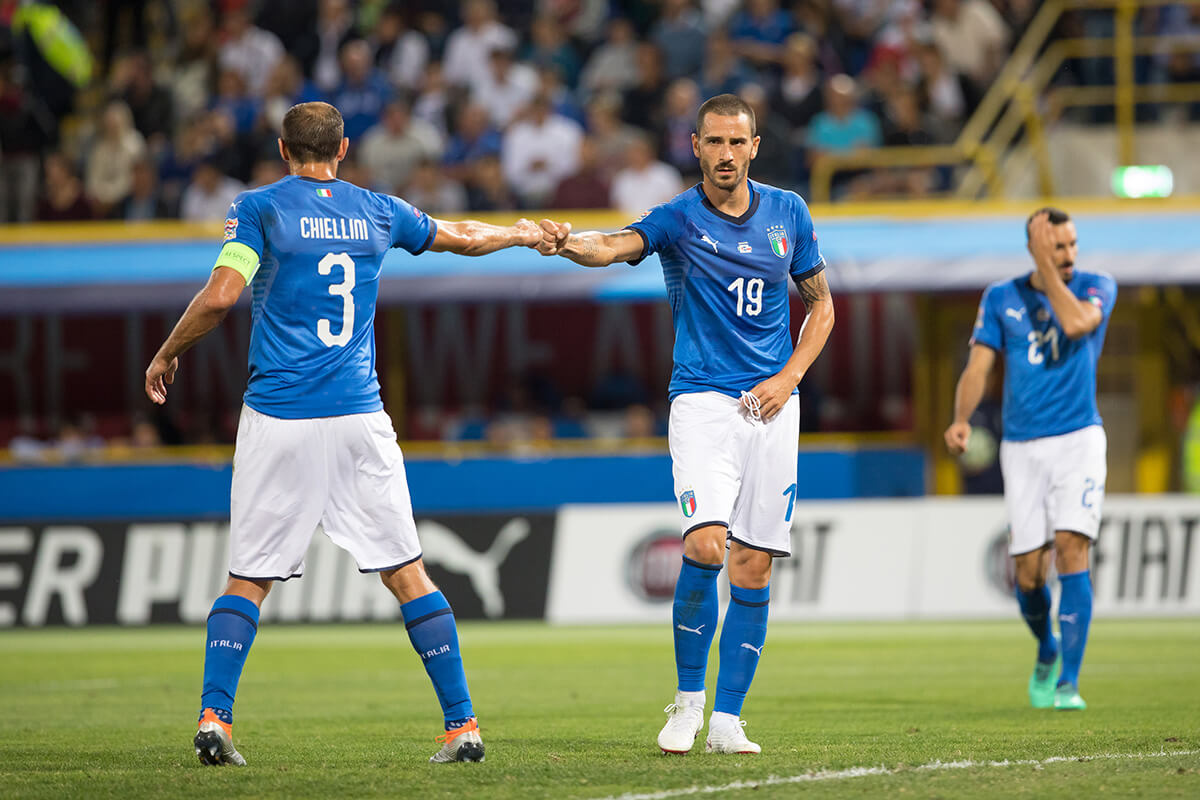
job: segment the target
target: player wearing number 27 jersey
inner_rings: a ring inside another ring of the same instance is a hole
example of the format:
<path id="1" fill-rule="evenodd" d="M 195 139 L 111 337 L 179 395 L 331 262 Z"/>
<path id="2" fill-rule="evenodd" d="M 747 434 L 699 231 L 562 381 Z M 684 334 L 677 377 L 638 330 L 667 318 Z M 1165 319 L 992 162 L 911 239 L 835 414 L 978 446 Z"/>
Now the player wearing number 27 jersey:
<path id="1" fill-rule="evenodd" d="M 245 765 L 232 738 L 232 708 L 241 671 L 257 631 L 260 607 L 274 582 L 302 576 L 305 552 L 317 526 L 354 557 L 362 573 L 377 573 L 398 601 L 411 643 L 423 661 L 443 710 L 445 732 L 433 761 L 481 761 L 484 754 L 460 656 L 456 626 L 450 606 L 424 570 L 400 449 L 391 422 L 382 407 L 376 373 L 373 325 L 383 255 L 394 246 L 416 256 L 428 249 L 476 256 L 514 245 L 536 246 L 542 239 L 538 227 L 524 219 L 508 229 L 475 222 L 437 222 L 398 198 L 373 193 L 336 179 L 336 171 L 348 148 L 339 111 L 326 103 L 303 103 L 287 111 L 278 147 L 292 174 L 272 185 L 238 195 L 225 222 L 225 243 L 203 290 L 196 296 L 146 371 L 146 392 L 155 403 L 164 403 L 181 354 L 219 323 L 248 284 L 252 292 L 252 322 L 248 384 L 238 428 L 231 501 L 229 582 L 209 614 L 200 720 L 193 746 L 202 763 Z"/>
<path id="2" fill-rule="evenodd" d="M 656 742 L 665 753 L 689 753 L 703 724 L 707 663 L 719 616 L 717 578 L 727 560 L 731 597 L 719 644 L 720 663 L 705 749 L 721 753 L 759 753 L 761 748 L 742 731 L 741 711 L 766 640 L 772 559 L 791 554 L 790 528 L 796 498 L 799 413 L 797 386 L 819 353 L 833 325 L 833 309 L 811 216 L 799 195 L 749 180 L 748 169 L 758 147 L 753 110 L 735 95 L 719 95 L 700 107 L 693 145 L 704 180 L 617 233 L 570 233 L 569 227 L 543 221 L 543 254 L 560 254 L 584 266 L 598 267 L 621 261 L 636 265 L 652 252 L 659 255 L 674 320 L 674 365 L 669 391 L 671 402 L 668 437 L 683 540 L 683 557 L 675 591 L 672 622 L 678 683 L 675 699 Z M 808 309 L 798 342 L 792 339 L 787 289 L 795 282 Z"/>
<path id="3" fill-rule="evenodd" d="M 1037 268 L 1030 274 L 989 286 L 980 305 L 967 365 L 960 380 L 955 401 L 955 419 L 945 433 L 950 452 L 962 453 L 971 437 L 968 420 L 981 399 L 988 373 L 997 357 L 1004 362 L 1003 433 L 1000 454 L 1020 610 L 1038 642 L 1037 658 L 1028 688 L 1033 707 L 1078 710 L 1087 707 L 1077 690 L 1092 608 L 1089 560 L 1090 543 L 1098 536 L 1106 477 L 1106 440 L 1096 402 L 1096 370 L 1117 291 L 1111 276 L 1074 269 L 1077 247 L 1075 225 L 1064 211 L 1044 208 L 1027 220 L 1027 240 Z M 1053 549 L 1062 592 L 1059 608 L 1060 639 L 1053 635 L 1047 577 Z"/>

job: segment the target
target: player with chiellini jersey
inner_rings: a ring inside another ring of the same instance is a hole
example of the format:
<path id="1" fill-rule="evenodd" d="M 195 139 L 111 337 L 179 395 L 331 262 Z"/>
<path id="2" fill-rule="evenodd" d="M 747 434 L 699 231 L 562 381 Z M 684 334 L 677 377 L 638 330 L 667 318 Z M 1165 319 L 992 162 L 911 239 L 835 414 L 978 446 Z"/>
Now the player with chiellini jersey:
<path id="1" fill-rule="evenodd" d="M 659 254 L 673 316 L 675 336 L 670 394 L 669 443 L 685 548 L 673 604 L 673 630 L 678 684 L 667 722 L 656 740 L 665 753 L 688 753 L 704 723 L 706 666 L 718 619 L 717 576 L 728 559 L 731 597 L 719 645 L 720 663 L 706 746 L 710 752 L 759 753 L 761 748 L 744 734 L 740 713 L 765 644 L 772 558 L 791 555 L 790 525 L 796 496 L 799 404 L 796 388 L 826 342 L 834 321 L 833 306 L 811 216 L 799 195 L 747 179 L 759 143 L 753 110 L 735 95 L 719 95 L 700 107 L 693 145 L 704 180 L 617 233 L 570 233 L 570 226 L 543 221 L 543 254 L 560 254 L 584 266 L 599 267 L 622 261 L 636 264 L 652 252 Z M 787 287 L 794 281 L 808 309 L 798 342 L 792 343 Z"/>
<path id="2" fill-rule="evenodd" d="M 1106 439 L 1096 401 L 1096 370 L 1118 287 L 1109 275 L 1075 269 L 1078 247 L 1075 225 L 1064 211 L 1046 207 L 1034 213 L 1026 222 L 1027 245 L 1036 266 L 1033 272 L 988 286 L 980 305 L 966 366 L 957 387 L 954 420 L 944 433 L 949 450 L 957 455 L 967 448 L 971 431 L 968 421 L 981 400 L 988 375 L 998 356 L 1004 362 L 1003 431 L 1000 455 L 1020 611 L 1038 642 L 1037 659 L 1027 687 L 1033 707 L 1075 711 L 1087 708 L 1077 688 L 1092 613 L 1089 550 L 1099 531 L 1106 478 Z M 1050 590 L 1046 584 L 1053 549 L 1061 588 L 1058 617 L 1061 640 L 1052 633 Z"/>
<path id="3" fill-rule="evenodd" d="M 423 567 L 401 453 L 390 418 L 383 410 L 375 367 L 374 321 L 382 258 L 394 246 L 415 255 L 431 250 L 478 256 L 510 246 L 536 246 L 542 237 L 537 225 L 524 219 L 512 227 L 434 220 L 401 199 L 365 190 L 336 178 L 337 166 L 348 151 L 340 112 L 326 103 L 302 103 L 287 111 L 278 147 L 292 174 L 273 184 L 239 194 L 225 221 L 225 242 L 206 286 L 196 296 L 146 371 L 146 392 L 155 403 L 164 403 L 181 354 L 220 323 L 248 284 L 252 293 L 249 374 L 234 454 L 229 581 L 209 613 L 200 722 L 193 744 L 203 764 L 246 764 L 232 740 L 232 707 L 242 668 L 257 630 L 260 607 L 274 582 L 301 576 L 306 549 L 318 523 L 331 540 L 352 554 L 362 573 L 377 573 L 399 602 L 411 643 L 423 661 L 443 710 L 445 732 L 433 761 L 480 761 L 485 753 L 470 699 L 452 610 Z"/>

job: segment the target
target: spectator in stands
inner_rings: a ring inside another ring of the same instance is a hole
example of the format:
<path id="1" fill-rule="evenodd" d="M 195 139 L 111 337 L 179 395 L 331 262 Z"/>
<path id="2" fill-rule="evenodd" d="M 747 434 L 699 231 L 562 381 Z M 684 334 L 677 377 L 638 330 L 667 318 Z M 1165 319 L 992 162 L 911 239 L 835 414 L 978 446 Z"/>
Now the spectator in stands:
<path id="1" fill-rule="evenodd" d="M 524 53 L 523 60 L 538 68 L 551 68 L 557 71 L 568 88 L 573 89 L 577 84 L 581 67 L 579 56 L 576 50 L 567 39 L 566 34 L 553 17 L 547 16 L 539 16 L 533 20 L 530 30 L 530 42 Z"/>
<path id="2" fill-rule="evenodd" d="M 346 0 L 320 0 L 315 23 L 297 39 L 292 53 L 298 60 L 306 77 L 322 92 L 331 92 L 342 83 L 340 56 L 346 43 L 355 38 L 354 17 Z"/>
<path id="3" fill-rule="evenodd" d="M 597 155 L 601 169 L 609 179 L 623 166 L 626 153 L 634 141 L 640 134 L 638 129 L 622 121 L 619 115 L 621 108 L 620 98 L 613 94 L 603 94 L 594 98 L 588 106 L 586 116 L 588 133 L 596 145 Z"/>
<path id="4" fill-rule="evenodd" d="M 548 207 L 556 209 L 591 209 L 608 207 L 610 200 L 610 186 L 608 178 L 600 163 L 600 152 L 596 141 L 590 137 L 586 137 L 581 141 L 579 167 L 575 173 L 563 179 L 558 185 Z"/>
<path id="5" fill-rule="evenodd" d="M 754 110 L 758 137 L 760 141 L 757 155 L 752 164 L 749 172 L 754 179 L 783 188 L 788 188 L 796 185 L 797 169 L 795 158 L 796 149 L 791 129 L 780 115 L 773 113 L 766 90 L 758 84 L 746 84 L 738 94 Z"/>
<path id="6" fill-rule="evenodd" d="M 408 103 L 402 100 L 394 100 L 387 105 L 381 122 L 373 127 L 363 136 L 358 149 L 358 160 L 370 177 L 372 189 L 394 195 L 408 182 L 413 171 L 422 161 L 439 159 L 442 153 L 442 143 L 437 131 L 425 122 L 412 117 Z"/>
<path id="7" fill-rule="evenodd" d="M 226 68 L 221 70 L 218 81 L 217 94 L 211 107 L 215 111 L 223 112 L 233 121 L 235 130 L 239 136 L 252 132 L 260 114 L 261 99 L 249 95 L 242 74 L 234 69 Z M 264 95 L 271 85 L 269 79 L 263 83 Z M 285 59 L 281 59 L 276 68 L 287 63 Z"/>
<path id="8" fill-rule="evenodd" d="M 288 173 L 285 163 L 276 155 L 272 158 L 259 160 L 253 166 L 248 188 L 256 188 L 273 183 L 285 177 Z"/>
<path id="9" fill-rule="evenodd" d="M 217 58 L 216 33 L 213 28 L 213 22 L 207 11 L 195 9 L 183 14 L 181 22 L 182 36 L 182 48 L 174 63 L 169 82 L 176 127 L 208 107 L 210 102 L 209 90 L 215 79 Z"/>
<path id="10" fill-rule="evenodd" d="M 294 104 L 320 99 L 315 85 L 305 79 L 298 60 L 289 55 L 282 59 L 276 66 L 265 87 L 258 124 L 272 140 L 277 136 L 285 114 Z"/>
<path id="11" fill-rule="evenodd" d="M 472 104 L 461 108 L 456 123 L 456 129 L 447 146 L 443 163 L 446 174 L 455 180 L 467 183 L 472 181 L 474 172 L 481 158 L 499 155 L 501 148 L 501 136 L 498 130 L 491 126 L 486 109 L 482 106 Z"/>
<path id="12" fill-rule="evenodd" d="M 934 0 L 931 21 L 932 36 L 950 69 L 967 77 L 972 89 L 973 99 L 969 98 L 973 106 L 986 90 L 1005 60 L 1010 33 L 996 9 L 986 0 Z"/>
<path id="13" fill-rule="evenodd" d="M 586 51 L 595 45 L 604 34 L 606 22 L 609 16 L 609 0 L 538 0 L 537 5 L 538 13 L 549 18 L 569 36 L 583 43 Z"/>
<path id="14" fill-rule="evenodd" d="M 470 88 L 487 79 L 490 69 L 488 61 L 489 55 L 497 48 L 515 49 L 519 40 L 515 32 L 498 21 L 494 2 L 490 0 L 466 0 L 462 7 L 464 25 L 452 32 L 447 40 L 443 62 L 446 80 L 450 85 Z"/>
<path id="15" fill-rule="evenodd" d="M 649 39 L 662 51 L 664 72 L 667 79 L 695 76 L 699 71 L 703 61 L 707 36 L 698 12 L 692 7 L 691 0 L 664 0 L 660 17 L 650 32 Z"/>
<path id="16" fill-rule="evenodd" d="M 785 43 L 783 58 L 783 73 L 774 92 L 771 105 L 794 127 L 803 129 L 824 106 L 821 88 L 821 77 L 816 63 L 817 47 L 811 36 L 801 33 L 795 33 Z"/>
<path id="17" fill-rule="evenodd" d="M 444 71 L 440 61 L 430 61 L 425 68 L 420 87 L 420 92 L 413 104 L 412 111 L 414 117 L 425 121 L 435 128 L 444 140 L 448 136 L 448 120 L 451 92 L 444 79 Z"/>
<path id="18" fill-rule="evenodd" d="M 371 41 L 373 46 L 376 67 L 389 79 L 393 86 L 408 92 L 414 92 L 420 88 L 429 58 L 429 45 L 421 35 L 407 26 L 405 11 L 401 5 L 393 4 L 384 9 L 380 16 Z"/>
<path id="19" fill-rule="evenodd" d="M 584 68 L 580 78 L 580 89 L 588 97 L 607 92 L 620 92 L 632 87 L 637 81 L 636 51 L 637 47 L 636 35 L 632 24 L 627 18 L 617 17 L 609 22 L 607 40 L 593 51 Z"/>
<path id="20" fill-rule="evenodd" d="M 169 217 L 169 210 L 160 190 L 156 167 L 150 159 L 141 159 L 133 165 L 130 191 L 123 199 L 116 209 L 115 218 L 128 222 L 147 221 Z"/>
<path id="21" fill-rule="evenodd" d="M 628 215 L 636 215 L 670 199 L 683 190 L 683 181 L 679 171 L 671 165 L 656 160 L 652 142 L 648 135 L 642 134 L 634 142 L 627 152 L 625 167 L 616 173 L 612 183 L 611 206 Z"/>
<path id="22" fill-rule="evenodd" d="M 89 152 L 85 176 L 85 191 L 94 204 L 94 210 L 98 216 L 107 216 L 130 191 L 134 164 L 145 157 L 147 151 L 144 138 L 134 127 L 131 112 L 123 101 L 111 101 L 104 109 L 99 122 L 98 134 Z"/>
<path id="23" fill-rule="evenodd" d="M 667 92 L 665 116 L 659 132 L 659 152 L 663 154 L 663 160 L 674 168 L 690 182 L 699 175 L 699 169 L 692 145 L 692 135 L 695 130 L 696 113 L 701 103 L 699 91 L 694 81 L 684 78 L 672 82 Z"/>
<path id="24" fill-rule="evenodd" d="M 75 221 L 93 219 L 95 215 L 91 203 L 84 193 L 83 185 L 70 161 L 62 153 L 53 153 L 45 157 L 44 164 L 43 196 L 38 203 L 36 217 L 38 221 Z"/>
<path id="25" fill-rule="evenodd" d="M 814 116 L 807 131 L 807 144 L 810 149 L 810 159 L 819 157 L 826 153 L 845 153 L 865 148 L 877 147 L 881 144 L 882 138 L 878 119 L 868 111 L 859 107 L 856 82 L 846 74 L 834 75 L 827 83 L 825 90 L 825 109 Z"/>
<path id="26" fill-rule="evenodd" d="M 504 43 L 493 47 L 488 60 L 488 71 L 471 86 L 471 101 L 488 109 L 492 124 L 501 129 L 506 128 L 520 110 L 526 107 L 538 91 L 540 80 L 537 71 L 529 65 L 515 61 L 513 47 Z"/>
<path id="27" fill-rule="evenodd" d="M 471 182 L 468 186 L 468 203 L 471 211 L 509 211 L 517 208 L 517 200 L 505 179 L 500 158 L 492 155 L 486 155 L 479 160 L 473 173 Z"/>
<path id="28" fill-rule="evenodd" d="M 414 206 L 429 214 L 456 214 L 466 211 L 468 207 L 467 192 L 461 184 L 442 175 L 435 160 L 424 160 L 416 165 L 407 184 L 400 189 L 398 193 Z"/>
<path id="29" fill-rule="evenodd" d="M 582 127 L 585 123 L 585 114 L 583 109 L 575 99 L 575 94 L 564 84 L 561 74 L 552 67 L 543 67 L 538 71 L 539 81 L 539 92 L 544 94 L 550 99 L 553 111 L 558 114 L 574 121 Z"/>
<path id="30" fill-rule="evenodd" d="M 918 48 L 917 54 L 921 75 L 918 88 L 923 106 L 929 110 L 931 117 L 939 123 L 939 128 L 946 141 L 952 140 L 961 128 L 967 111 L 967 95 L 969 91 L 965 78 L 948 68 L 937 46 L 932 43 L 925 43 Z"/>
<path id="31" fill-rule="evenodd" d="M 31 93 L 15 79 L 14 62 L 0 58 L 0 225 L 9 222 L 25 223 L 32 220 L 37 206 L 40 151 L 49 140 L 54 121 Z"/>
<path id="32" fill-rule="evenodd" d="M 939 139 L 932 132 L 936 127 L 936 122 L 921 113 L 919 96 L 914 89 L 901 85 L 890 92 L 885 100 L 883 124 L 883 141 L 886 146 L 927 146 L 937 144 Z M 873 190 L 875 194 L 891 196 L 923 196 L 929 194 L 934 187 L 937 172 L 931 167 L 907 167 L 877 171 Z"/>
<path id="33" fill-rule="evenodd" d="M 636 52 L 637 82 L 624 93 L 622 106 L 625 121 L 635 126 L 651 128 L 656 126 L 662 117 L 662 106 L 667 84 L 663 74 L 661 54 L 654 44 L 644 43 L 638 45 Z"/>
<path id="34" fill-rule="evenodd" d="M 582 130 L 578 124 L 552 111 L 550 98 L 540 93 L 529 106 L 521 118 L 513 122 L 503 136 L 501 158 L 504 175 L 524 208 L 541 208 L 548 202 L 559 181 L 577 170 Z"/>
<path id="35" fill-rule="evenodd" d="M 174 118 L 171 92 L 155 82 L 152 63 L 146 53 L 140 51 L 127 56 L 114 68 L 113 89 L 131 110 L 134 125 L 145 139 L 151 151 L 157 153 L 166 147 Z"/>
<path id="36" fill-rule="evenodd" d="M 225 217 L 233 200 L 245 187 L 242 183 L 222 173 L 211 159 L 200 162 L 195 170 L 192 181 L 183 194 L 181 203 L 180 216 L 184 221 L 199 222 L 220 221 Z"/>
<path id="37" fill-rule="evenodd" d="M 359 140 L 366 131 L 379 122 L 384 108 L 393 93 L 384 76 L 374 67 L 368 43 L 361 39 L 353 39 L 344 44 L 341 55 L 342 81 L 328 101 L 342 113 L 345 135 L 353 142 Z"/>
<path id="38" fill-rule="evenodd" d="M 778 0 L 747 0 L 743 10 L 735 14 L 730 22 L 731 38 L 737 54 L 759 69 L 776 71 L 783 58 L 784 43 L 794 30 L 794 23 L 790 14 L 779 8 Z"/>
<path id="39" fill-rule="evenodd" d="M 705 61 L 699 76 L 700 97 L 704 99 L 727 93 L 736 94 L 743 85 L 754 82 L 759 79 L 755 72 L 747 67 L 735 50 L 732 42 L 723 31 L 713 31 L 708 40 Z"/>
<path id="40" fill-rule="evenodd" d="M 261 97 L 268 78 L 285 53 L 279 40 L 275 35 L 253 25 L 248 9 L 234 8 L 225 12 L 223 31 L 224 38 L 218 53 L 219 64 L 222 69 L 233 69 L 240 72 L 251 94 Z"/>

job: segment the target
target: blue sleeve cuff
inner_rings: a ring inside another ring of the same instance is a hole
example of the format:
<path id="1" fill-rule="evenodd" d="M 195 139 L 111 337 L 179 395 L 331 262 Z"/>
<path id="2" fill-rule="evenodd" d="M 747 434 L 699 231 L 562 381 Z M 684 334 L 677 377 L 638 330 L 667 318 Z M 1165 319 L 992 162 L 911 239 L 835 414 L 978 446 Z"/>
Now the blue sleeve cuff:
<path id="1" fill-rule="evenodd" d="M 797 285 L 802 281 L 807 279 L 823 271 L 826 267 L 826 263 L 823 257 L 822 257 L 818 264 L 806 271 L 798 274 L 794 273 L 792 275 L 792 279 Z"/>
<path id="2" fill-rule="evenodd" d="M 650 247 L 648 238 L 644 232 L 635 223 L 626 227 L 625 229 L 634 231 L 638 234 L 642 241 L 643 247 L 640 255 L 633 259 L 626 262 L 631 266 L 636 266 L 642 262 L 650 253 L 649 249 Z"/>
<path id="3" fill-rule="evenodd" d="M 427 238 L 421 246 L 415 250 L 411 251 L 411 255 L 419 255 L 427 250 L 431 245 L 437 234 L 437 225 L 431 217 L 429 219 L 429 225 L 430 229 Z"/>

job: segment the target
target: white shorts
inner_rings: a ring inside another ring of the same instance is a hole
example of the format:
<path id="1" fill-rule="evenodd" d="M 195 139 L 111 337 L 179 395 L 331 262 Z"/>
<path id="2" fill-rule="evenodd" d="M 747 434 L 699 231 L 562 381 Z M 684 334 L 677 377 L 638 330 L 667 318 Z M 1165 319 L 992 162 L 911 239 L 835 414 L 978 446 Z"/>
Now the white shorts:
<path id="1" fill-rule="evenodd" d="M 746 546 L 780 556 L 791 555 L 791 514 L 796 494 L 799 417 L 799 397 L 793 394 L 776 417 L 766 423 L 754 420 L 738 399 L 716 392 L 681 394 L 670 404 L 669 439 L 676 498 L 679 505 L 683 535 L 705 525 L 719 524 L 728 528 L 730 538 Z"/>
<path id="2" fill-rule="evenodd" d="M 1006 507 L 1010 522 L 1010 553 L 1014 555 L 1030 552 L 1053 542 L 1056 531 L 1076 532 L 1094 540 L 1098 537 L 1106 478 L 1106 436 L 1102 427 L 1094 425 L 1064 434 L 1023 441 L 1002 441 L 1000 451 Z"/>
<path id="3" fill-rule="evenodd" d="M 333 542 L 350 553 L 362 572 L 378 572 L 413 562 L 421 556 L 401 452 L 390 419 L 384 411 L 314 419 L 279 419 L 243 406 L 237 432 L 231 498 L 231 538 L 230 575 L 241 578 L 286 580 L 302 574 L 304 557 L 318 523 Z"/>

